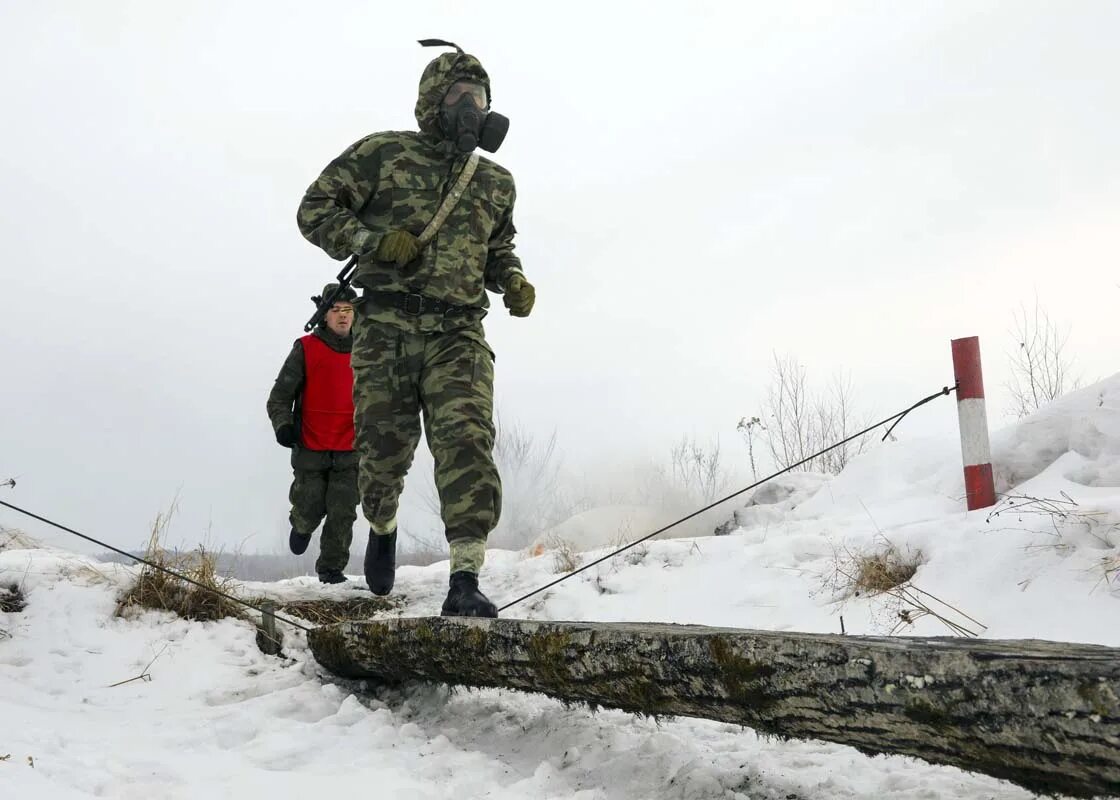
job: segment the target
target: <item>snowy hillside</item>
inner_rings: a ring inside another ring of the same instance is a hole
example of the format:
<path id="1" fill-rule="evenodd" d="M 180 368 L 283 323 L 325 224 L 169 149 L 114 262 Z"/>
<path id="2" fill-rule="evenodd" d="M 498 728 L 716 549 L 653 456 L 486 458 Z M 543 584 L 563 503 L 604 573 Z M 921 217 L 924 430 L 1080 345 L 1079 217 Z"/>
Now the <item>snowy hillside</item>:
<path id="1" fill-rule="evenodd" d="M 617 712 L 591 713 L 540 697 L 493 690 L 449 692 L 440 686 L 381 695 L 323 673 L 296 632 L 287 630 L 283 660 L 260 654 L 249 623 L 190 623 L 161 612 L 114 618 L 115 601 L 136 572 L 0 534 L 0 585 L 19 584 L 28 603 L 23 611 L 0 612 L 0 683 L 0 784 L 4 798 L 304 798 L 314 796 L 616 800 L 644 798 L 1028 798 L 1028 793 L 999 781 L 897 757 L 869 758 L 835 744 L 766 741 L 730 725 L 684 719 L 656 722 Z M 998 487 L 1009 498 L 994 510 L 965 513 L 959 448 L 955 441 L 905 441 L 879 446 L 832 481 L 802 476 L 760 491 L 735 514 L 740 527 L 728 536 L 649 542 L 508 610 L 505 616 L 583 620 L 651 620 L 779 630 L 839 632 L 842 614 L 847 633 L 949 634 L 948 623 L 993 638 L 1039 638 L 1120 646 L 1120 380 L 1116 375 L 992 436 Z M 492 551 L 482 586 L 500 605 L 553 579 L 573 559 L 589 561 L 605 551 L 527 554 Z M 446 563 L 399 571 L 404 615 L 435 614 L 446 590 Z M 862 563 L 875 557 L 910 566 L 909 592 L 869 595 L 852 581 Z M 245 593 L 285 598 L 363 594 L 357 587 L 329 588 L 301 579 L 279 584 L 242 586 Z M 142 674 L 149 664 L 150 679 L 112 685 Z M 915 600 L 937 614 L 919 614 Z"/>

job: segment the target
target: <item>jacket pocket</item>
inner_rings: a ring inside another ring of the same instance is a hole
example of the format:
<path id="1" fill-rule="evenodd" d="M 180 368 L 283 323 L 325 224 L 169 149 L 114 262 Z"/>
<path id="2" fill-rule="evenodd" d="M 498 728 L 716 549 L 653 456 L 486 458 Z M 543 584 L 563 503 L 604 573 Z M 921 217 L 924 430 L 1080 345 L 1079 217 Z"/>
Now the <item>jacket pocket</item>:
<path id="1" fill-rule="evenodd" d="M 407 230 L 418 236 L 434 215 L 438 207 L 445 176 L 439 171 L 426 169 L 396 170 L 390 176 L 393 227 Z"/>

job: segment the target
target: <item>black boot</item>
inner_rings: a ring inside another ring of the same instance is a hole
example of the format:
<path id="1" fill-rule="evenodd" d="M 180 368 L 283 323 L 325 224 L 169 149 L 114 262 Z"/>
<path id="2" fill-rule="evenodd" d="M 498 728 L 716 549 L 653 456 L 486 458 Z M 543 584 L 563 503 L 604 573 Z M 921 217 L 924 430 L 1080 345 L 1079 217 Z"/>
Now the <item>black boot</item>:
<path id="1" fill-rule="evenodd" d="M 347 577 L 340 571 L 331 570 L 333 571 L 318 572 L 318 578 L 321 583 L 328 584 L 337 584 L 347 582 Z"/>
<path id="2" fill-rule="evenodd" d="M 290 533 L 289 542 L 289 546 L 292 553 L 296 555 L 302 555 L 307 549 L 313 534 L 303 534 L 299 533 L 293 528 Z"/>
<path id="3" fill-rule="evenodd" d="M 391 534 L 377 534 L 371 529 L 364 559 L 364 571 L 367 584 L 373 593 L 380 596 L 388 595 L 394 586 L 395 574 L 395 557 L 397 534 L 396 530 Z"/>
<path id="4" fill-rule="evenodd" d="M 450 577 L 450 587 L 448 595 L 441 608 L 441 616 L 459 616 L 497 618 L 498 614 L 496 606 L 478 588 L 478 576 L 470 572 L 460 571 L 453 573 Z"/>

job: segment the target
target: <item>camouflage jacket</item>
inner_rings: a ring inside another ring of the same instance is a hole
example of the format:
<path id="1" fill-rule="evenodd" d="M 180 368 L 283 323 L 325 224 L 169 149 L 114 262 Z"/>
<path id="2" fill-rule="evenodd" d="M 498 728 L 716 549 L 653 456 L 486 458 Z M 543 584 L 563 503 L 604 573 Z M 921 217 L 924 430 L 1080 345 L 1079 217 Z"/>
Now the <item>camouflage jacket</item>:
<path id="1" fill-rule="evenodd" d="M 305 376 L 305 368 L 303 346 L 300 339 L 297 339 L 282 366 L 267 400 L 266 408 L 275 433 L 283 424 L 294 424 L 298 416 L 298 404 L 303 391 Z M 325 342 L 329 347 L 337 352 L 351 352 L 352 336 L 340 336 L 324 326 L 315 327 L 313 334 Z"/>
<path id="2" fill-rule="evenodd" d="M 438 113 L 443 96 L 454 81 L 466 79 L 482 82 L 489 92 L 489 78 L 477 59 L 466 54 L 446 53 L 433 60 L 423 72 L 415 113 L 420 132 L 377 132 L 355 143 L 329 164 L 306 192 L 296 218 L 305 238 L 339 261 L 359 252 L 374 253 L 380 238 L 393 229 L 404 229 L 419 235 L 434 215 L 468 157 L 454 152 L 439 131 Z M 516 186 L 508 170 L 482 157 L 469 187 L 436 236 L 417 258 L 402 268 L 364 255 L 355 274 L 354 285 L 370 290 L 419 293 L 448 303 L 479 308 L 478 314 L 444 317 L 429 313 L 411 318 L 400 310 L 362 307 L 361 316 L 416 332 L 445 331 L 480 321 L 489 303 L 485 290 L 501 292 L 510 275 L 521 272 L 520 261 L 514 253 L 513 212 Z"/>

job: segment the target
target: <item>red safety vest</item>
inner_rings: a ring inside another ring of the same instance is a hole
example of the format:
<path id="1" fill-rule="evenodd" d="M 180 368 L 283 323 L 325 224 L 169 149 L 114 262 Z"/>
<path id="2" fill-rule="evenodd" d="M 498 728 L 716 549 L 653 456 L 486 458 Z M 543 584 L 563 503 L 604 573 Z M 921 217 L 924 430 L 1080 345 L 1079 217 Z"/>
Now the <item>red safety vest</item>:
<path id="1" fill-rule="evenodd" d="M 333 350 L 317 336 L 308 335 L 301 338 L 304 357 L 304 387 L 302 395 L 300 445 L 308 450 L 329 451 L 349 451 L 354 449 L 355 433 L 354 425 L 353 376 L 350 354 Z"/>

